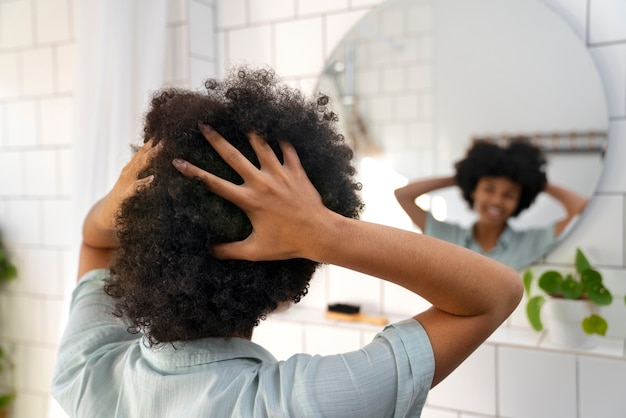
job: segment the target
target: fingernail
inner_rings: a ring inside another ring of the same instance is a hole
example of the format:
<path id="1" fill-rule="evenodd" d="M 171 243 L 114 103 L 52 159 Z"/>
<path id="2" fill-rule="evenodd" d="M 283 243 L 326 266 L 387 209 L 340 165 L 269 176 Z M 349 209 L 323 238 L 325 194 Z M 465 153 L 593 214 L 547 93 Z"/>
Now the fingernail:
<path id="1" fill-rule="evenodd" d="M 213 128 L 208 124 L 206 124 L 203 122 L 198 122 L 198 126 L 201 131 L 207 133 L 211 132 Z"/>
<path id="2" fill-rule="evenodd" d="M 172 161 L 173 165 L 180 168 L 184 168 L 187 166 L 187 162 L 184 160 L 176 158 Z"/>

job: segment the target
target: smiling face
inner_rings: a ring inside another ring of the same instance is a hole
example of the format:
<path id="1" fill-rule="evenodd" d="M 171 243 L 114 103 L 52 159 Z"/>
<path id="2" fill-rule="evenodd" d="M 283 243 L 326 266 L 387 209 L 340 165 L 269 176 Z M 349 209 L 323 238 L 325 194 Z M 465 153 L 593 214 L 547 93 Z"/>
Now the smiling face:
<path id="1" fill-rule="evenodd" d="M 478 216 L 479 222 L 490 225 L 497 226 L 502 226 L 515 211 L 519 204 L 522 188 L 520 184 L 512 181 L 505 177 L 482 177 L 478 182 L 472 196 L 474 203 L 473 207 Z"/>

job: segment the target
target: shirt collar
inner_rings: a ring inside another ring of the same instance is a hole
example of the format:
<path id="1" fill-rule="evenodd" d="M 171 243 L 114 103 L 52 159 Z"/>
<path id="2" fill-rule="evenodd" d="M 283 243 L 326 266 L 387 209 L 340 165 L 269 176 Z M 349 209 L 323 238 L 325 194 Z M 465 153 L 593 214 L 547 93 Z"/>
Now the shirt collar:
<path id="1" fill-rule="evenodd" d="M 162 370 L 167 370 L 200 365 L 235 359 L 245 359 L 255 363 L 276 362 L 274 356 L 264 348 L 248 340 L 240 338 L 206 338 L 198 340 L 173 342 L 173 346 L 168 343 L 158 347 L 149 348 L 144 344 L 143 339 L 139 339 L 138 343 L 141 347 L 142 356 L 155 367 Z"/>
<path id="2" fill-rule="evenodd" d="M 504 230 L 501 234 L 495 247 L 491 249 L 488 253 L 492 253 L 502 251 L 508 247 L 508 246 L 514 238 L 514 232 L 512 228 L 507 224 Z M 473 234 L 474 224 L 473 224 L 464 231 L 464 237 L 465 247 L 471 249 L 476 250 L 481 253 L 484 253 L 480 246 L 474 238 Z"/>

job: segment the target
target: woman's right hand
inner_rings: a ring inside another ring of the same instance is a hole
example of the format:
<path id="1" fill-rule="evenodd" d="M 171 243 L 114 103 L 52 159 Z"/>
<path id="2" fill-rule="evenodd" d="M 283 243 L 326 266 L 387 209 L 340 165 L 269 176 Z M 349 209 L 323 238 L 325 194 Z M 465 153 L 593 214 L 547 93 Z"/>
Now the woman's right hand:
<path id="1" fill-rule="evenodd" d="M 186 161 L 175 159 L 172 164 L 186 177 L 201 179 L 210 190 L 235 204 L 245 212 L 251 221 L 253 229 L 252 233 L 243 241 L 221 244 L 213 246 L 213 255 L 218 258 L 229 259 L 243 259 L 251 261 L 288 259 L 293 258 L 312 258 L 315 244 L 314 234 L 319 233 L 319 225 L 324 225 L 325 219 L 336 214 L 325 207 L 319 194 L 308 178 L 301 164 L 295 149 L 291 143 L 283 140 L 280 144 L 284 160 L 282 164 L 268 143 L 256 133 L 249 133 L 248 137 L 260 163 L 260 168 L 256 167 L 216 131 L 208 125 L 199 124 L 200 129 L 205 138 L 218 153 L 244 180 L 243 184 L 237 185 L 214 175 Z"/>

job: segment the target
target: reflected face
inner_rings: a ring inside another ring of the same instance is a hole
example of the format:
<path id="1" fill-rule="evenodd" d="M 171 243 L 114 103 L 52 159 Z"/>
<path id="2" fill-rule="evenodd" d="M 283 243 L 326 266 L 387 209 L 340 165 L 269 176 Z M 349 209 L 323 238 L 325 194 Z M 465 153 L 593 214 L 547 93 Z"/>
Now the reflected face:
<path id="1" fill-rule="evenodd" d="M 520 184 L 512 181 L 505 177 L 483 177 L 478 182 L 472 196 L 474 203 L 473 208 L 478 216 L 479 222 L 491 225 L 502 226 L 515 211 L 519 203 L 522 189 Z"/>

